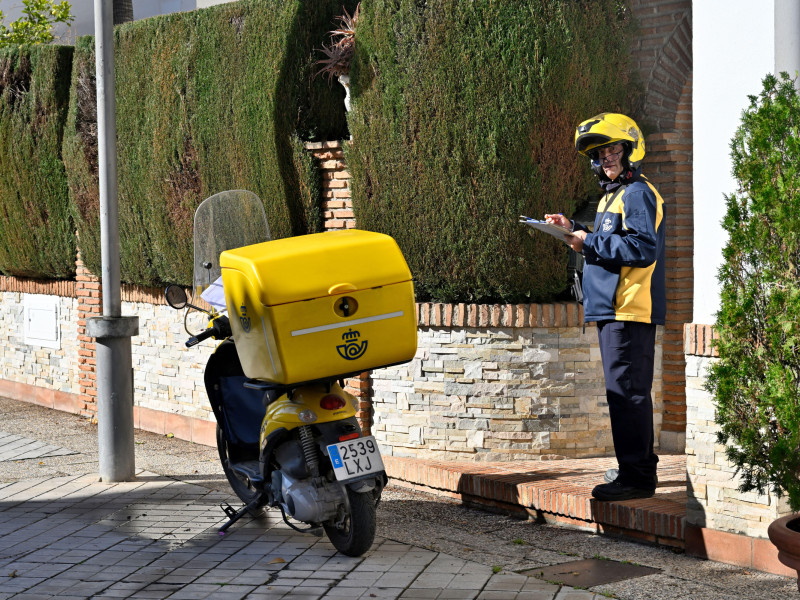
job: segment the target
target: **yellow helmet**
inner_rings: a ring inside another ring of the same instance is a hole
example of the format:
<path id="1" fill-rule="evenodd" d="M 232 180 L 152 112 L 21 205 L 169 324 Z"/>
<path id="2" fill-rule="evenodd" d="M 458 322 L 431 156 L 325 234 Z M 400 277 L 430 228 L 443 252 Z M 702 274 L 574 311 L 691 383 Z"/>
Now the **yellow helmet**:
<path id="1" fill-rule="evenodd" d="M 576 149 L 580 154 L 590 157 L 593 161 L 593 169 L 597 154 L 592 151 L 611 144 L 622 143 L 625 150 L 622 163 L 632 170 L 637 169 L 645 155 L 645 147 L 644 136 L 634 120 L 624 115 L 615 113 L 602 113 L 578 124 L 575 135 L 575 143 Z"/>

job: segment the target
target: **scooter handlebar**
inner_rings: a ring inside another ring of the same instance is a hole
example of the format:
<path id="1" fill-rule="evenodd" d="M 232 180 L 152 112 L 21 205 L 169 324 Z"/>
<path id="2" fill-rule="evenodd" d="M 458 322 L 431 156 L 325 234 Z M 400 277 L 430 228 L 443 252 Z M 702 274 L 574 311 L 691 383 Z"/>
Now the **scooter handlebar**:
<path id="1" fill-rule="evenodd" d="M 214 319 L 211 326 L 202 332 L 189 338 L 184 345 L 187 347 L 192 347 L 209 338 L 223 339 L 231 335 L 229 319 L 223 315 Z"/>
<path id="2" fill-rule="evenodd" d="M 214 336 L 214 328 L 209 328 L 195 336 L 190 337 L 185 344 L 187 348 L 192 347 L 198 344 L 202 341 L 209 338 Z"/>

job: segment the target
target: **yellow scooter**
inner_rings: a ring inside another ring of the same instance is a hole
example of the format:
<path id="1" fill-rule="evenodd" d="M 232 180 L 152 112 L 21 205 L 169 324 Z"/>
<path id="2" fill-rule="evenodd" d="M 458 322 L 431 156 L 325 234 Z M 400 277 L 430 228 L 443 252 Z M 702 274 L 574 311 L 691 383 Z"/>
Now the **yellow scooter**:
<path id="1" fill-rule="evenodd" d="M 171 284 L 164 293 L 171 308 L 206 311 L 210 321 L 207 328 L 192 335 L 186 343 L 188 348 L 210 338 L 222 341 L 210 357 L 204 372 L 205 387 L 217 422 L 217 446 L 225 476 L 244 506 L 237 510 L 224 504 L 228 520 L 220 529 L 221 534 L 245 514 L 257 515 L 270 506 L 280 510 L 286 523 L 295 530 L 321 535 L 324 530 L 337 551 L 357 557 L 372 547 L 376 526 L 376 508 L 387 479 L 378 444 L 372 436 L 363 436 L 356 418 L 356 399 L 344 390 L 343 378 L 374 367 L 410 361 L 416 350 L 413 289 L 406 264 L 391 238 L 367 232 L 337 232 L 271 241 L 261 201 L 251 192 L 229 191 L 210 197 L 199 206 L 195 215 L 195 288 L 212 307 L 209 311 L 189 303 L 185 289 Z"/>

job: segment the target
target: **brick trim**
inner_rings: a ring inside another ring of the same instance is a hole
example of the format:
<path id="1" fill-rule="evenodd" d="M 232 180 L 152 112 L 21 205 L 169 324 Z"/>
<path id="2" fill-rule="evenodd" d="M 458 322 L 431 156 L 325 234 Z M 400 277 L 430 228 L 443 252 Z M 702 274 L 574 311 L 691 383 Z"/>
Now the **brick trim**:
<path id="1" fill-rule="evenodd" d="M 158 287 L 149 287 L 126 284 L 122 284 L 121 289 L 121 299 L 123 302 L 142 303 L 158 305 L 166 305 L 166 300 L 164 296 L 164 288 Z M 191 296 L 191 289 L 189 293 Z"/>
<path id="2" fill-rule="evenodd" d="M 51 295 L 70 298 L 76 297 L 76 282 L 63 280 L 59 281 L 52 281 L 23 278 L 11 276 L 0 276 L 0 291 L 5 292 Z"/>
<path id="3" fill-rule="evenodd" d="M 423 327 L 529 327 L 538 328 L 561 327 L 577 327 L 583 324 L 583 306 L 575 302 L 558 302 L 538 304 L 476 304 L 416 303 L 416 317 L 418 326 Z"/>
<path id="4" fill-rule="evenodd" d="M 369 372 L 364 372 L 357 376 L 350 378 L 345 381 L 345 391 L 353 395 L 356 399 L 358 403 L 356 410 L 356 417 L 364 435 L 371 435 L 372 418 L 374 410 L 371 399 L 372 395 L 372 381 Z"/>
<path id="5" fill-rule="evenodd" d="M 694 356 L 718 357 L 718 352 L 713 341 L 719 339 L 719 335 L 714 329 L 713 325 L 692 323 L 685 323 L 683 332 L 684 354 Z"/>
<path id="6" fill-rule="evenodd" d="M 134 406 L 134 428 L 162 435 L 172 434 L 177 438 L 212 447 L 216 447 L 216 421 L 209 421 L 185 415 L 174 414 L 140 406 Z"/>
<path id="7" fill-rule="evenodd" d="M 88 289 L 95 291 L 94 285 L 86 287 L 86 283 L 100 283 L 100 279 L 87 270 L 81 260 L 75 281 L 60 280 L 54 281 L 29 279 L 10 276 L 0 276 L 0 292 L 8 292 L 51 295 L 67 298 L 78 298 L 82 296 L 77 291 Z M 160 305 L 166 305 L 163 288 L 135 285 L 123 283 L 121 287 L 121 298 L 122 302 L 141 303 Z M 192 303 L 196 301 L 203 302 L 198 299 L 191 299 Z M 101 286 L 96 289 L 101 290 Z"/>
<path id="8" fill-rule="evenodd" d="M 0 379 L 0 396 L 19 401 L 26 402 L 52 409 L 75 414 L 83 414 L 83 402 L 78 394 L 64 392 L 11 380 Z"/>
<path id="9" fill-rule="evenodd" d="M 748 568 L 784 576 L 797 577 L 797 572 L 782 564 L 778 558 L 778 550 L 769 539 L 754 538 L 739 534 L 714 530 L 687 524 L 685 531 L 685 549 L 687 555 Z"/>
<path id="10" fill-rule="evenodd" d="M 88 319 L 102 316 L 101 283 L 99 277 L 95 276 L 85 267 L 79 250 L 76 265 L 76 280 L 75 293 L 78 300 L 78 308 L 77 336 L 79 343 L 79 355 L 78 359 L 80 395 L 80 407 L 79 414 L 96 419 L 97 411 L 96 350 L 96 344 L 94 339 L 87 335 L 86 324 Z"/>

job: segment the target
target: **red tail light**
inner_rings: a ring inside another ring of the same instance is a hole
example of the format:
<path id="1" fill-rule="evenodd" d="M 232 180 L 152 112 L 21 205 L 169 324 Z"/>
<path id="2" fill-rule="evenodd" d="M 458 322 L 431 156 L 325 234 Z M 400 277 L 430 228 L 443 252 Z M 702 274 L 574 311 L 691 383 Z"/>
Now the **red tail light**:
<path id="1" fill-rule="evenodd" d="M 346 404 L 346 400 L 336 395 L 330 394 L 323 397 L 320 402 L 320 407 L 326 410 L 337 410 L 343 408 Z"/>
<path id="2" fill-rule="evenodd" d="M 339 441 L 341 442 L 346 441 L 360 437 L 360 435 L 357 431 L 352 433 L 339 436 Z"/>

